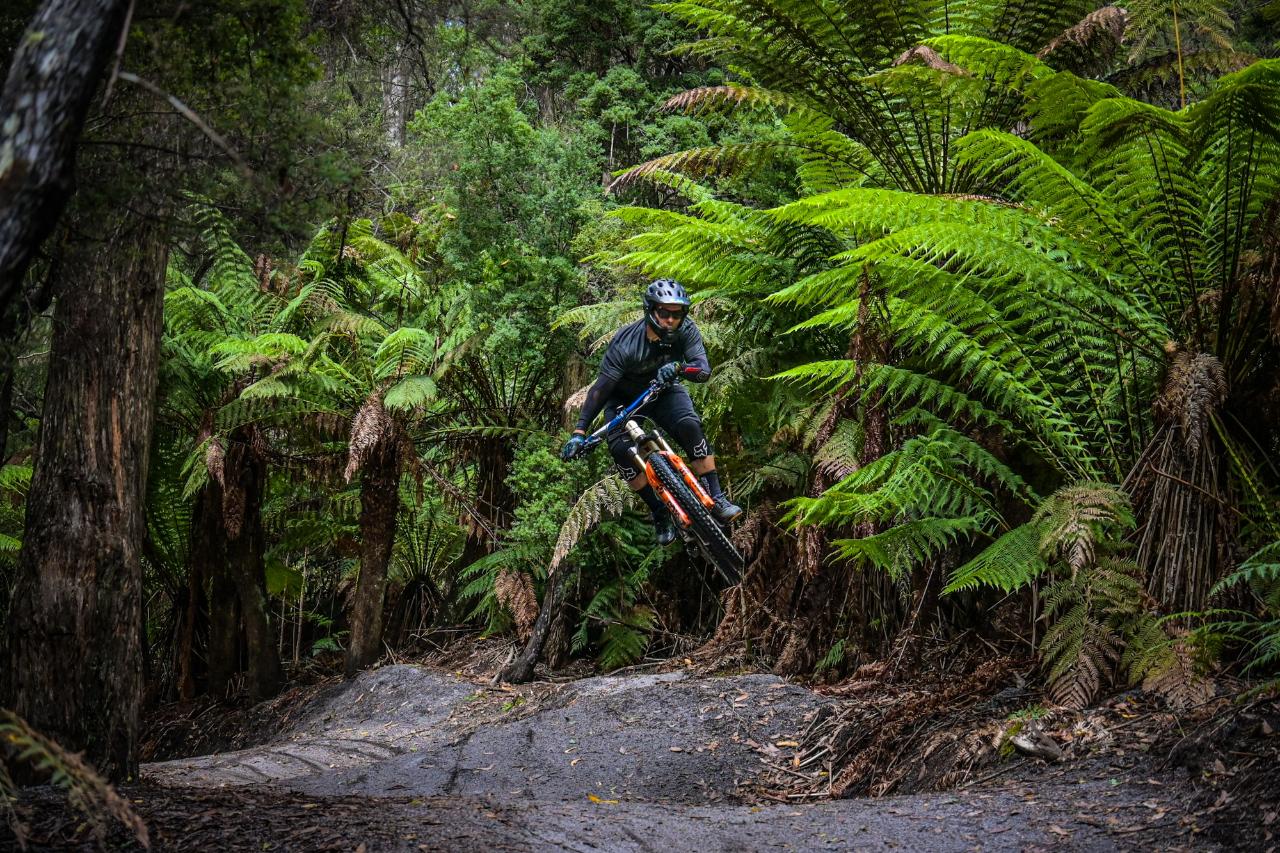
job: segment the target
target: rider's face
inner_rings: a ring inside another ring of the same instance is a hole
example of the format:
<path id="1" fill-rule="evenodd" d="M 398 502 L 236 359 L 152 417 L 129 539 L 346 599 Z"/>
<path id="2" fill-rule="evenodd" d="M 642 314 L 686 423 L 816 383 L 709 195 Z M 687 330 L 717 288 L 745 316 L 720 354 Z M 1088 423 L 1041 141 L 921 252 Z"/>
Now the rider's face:
<path id="1" fill-rule="evenodd" d="M 676 304 L 661 304 L 656 307 L 654 314 L 657 322 L 664 330 L 672 331 L 678 328 L 684 319 L 687 310 L 685 306 Z"/>

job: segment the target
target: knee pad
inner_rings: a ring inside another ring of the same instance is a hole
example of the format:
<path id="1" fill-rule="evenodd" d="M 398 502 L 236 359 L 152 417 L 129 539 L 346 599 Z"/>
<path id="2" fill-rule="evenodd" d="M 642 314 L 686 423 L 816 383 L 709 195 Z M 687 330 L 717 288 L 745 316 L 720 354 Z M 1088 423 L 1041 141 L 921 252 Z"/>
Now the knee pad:
<path id="1" fill-rule="evenodd" d="M 701 420 L 695 415 L 690 414 L 683 417 L 675 423 L 672 430 L 673 436 L 680 445 L 689 455 L 693 459 L 701 459 L 713 455 L 714 451 L 703 430 Z"/>
<path id="2" fill-rule="evenodd" d="M 615 464 L 615 469 L 624 480 L 630 481 L 641 473 L 635 466 L 635 460 L 629 451 L 629 445 L 623 441 L 610 442 L 609 449 Z"/>

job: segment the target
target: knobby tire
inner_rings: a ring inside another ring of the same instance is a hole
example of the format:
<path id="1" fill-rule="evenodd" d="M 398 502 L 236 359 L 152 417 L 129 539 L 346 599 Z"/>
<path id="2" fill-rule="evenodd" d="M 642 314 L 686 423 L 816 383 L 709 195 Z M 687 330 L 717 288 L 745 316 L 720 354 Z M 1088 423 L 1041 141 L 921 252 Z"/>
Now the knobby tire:
<path id="1" fill-rule="evenodd" d="M 700 500 L 693 493 L 680 475 L 676 472 L 667 459 L 658 454 L 653 454 L 647 462 L 652 465 L 656 476 L 663 486 L 689 517 L 694 536 L 706 557 L 729 584 L 736 584 L 740 578 L 742 559 L 724 531 Z"/>

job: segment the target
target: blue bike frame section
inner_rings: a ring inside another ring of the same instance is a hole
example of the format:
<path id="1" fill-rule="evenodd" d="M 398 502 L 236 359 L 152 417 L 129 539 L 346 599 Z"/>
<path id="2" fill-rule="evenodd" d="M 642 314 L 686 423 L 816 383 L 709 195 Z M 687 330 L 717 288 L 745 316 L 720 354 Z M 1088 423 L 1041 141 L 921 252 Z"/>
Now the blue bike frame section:
<path id="1" fill-rule="evenodd" d="M 668 386 L 655 380 L 631 403 L 589 436 L 579 452 L 580 454 L 588 452 L 603 442 L 608 433 L 625 422 L 629 417 Z"/>

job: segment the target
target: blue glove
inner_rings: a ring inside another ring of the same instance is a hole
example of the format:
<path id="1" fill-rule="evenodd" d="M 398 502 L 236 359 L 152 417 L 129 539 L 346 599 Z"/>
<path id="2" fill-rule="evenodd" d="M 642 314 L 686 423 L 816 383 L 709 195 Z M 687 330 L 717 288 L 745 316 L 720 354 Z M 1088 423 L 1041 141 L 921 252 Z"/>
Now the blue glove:
<path id="1" fill-rule="evenodd" d="M 568 461 L 574 459 L 581 451 L 586 442 L 585 436 L 575 433 L 570 438 L 563 447 L 560 454 L 561 460 Z"/>
<path id="2" fill-rule="evenodd" d="M 656 377 L 659 382 L 666 384 L 672 383 L 679 376 L 683 366 L 678 362 L 671 362 L 661 366 L 658 370 Z"/>

